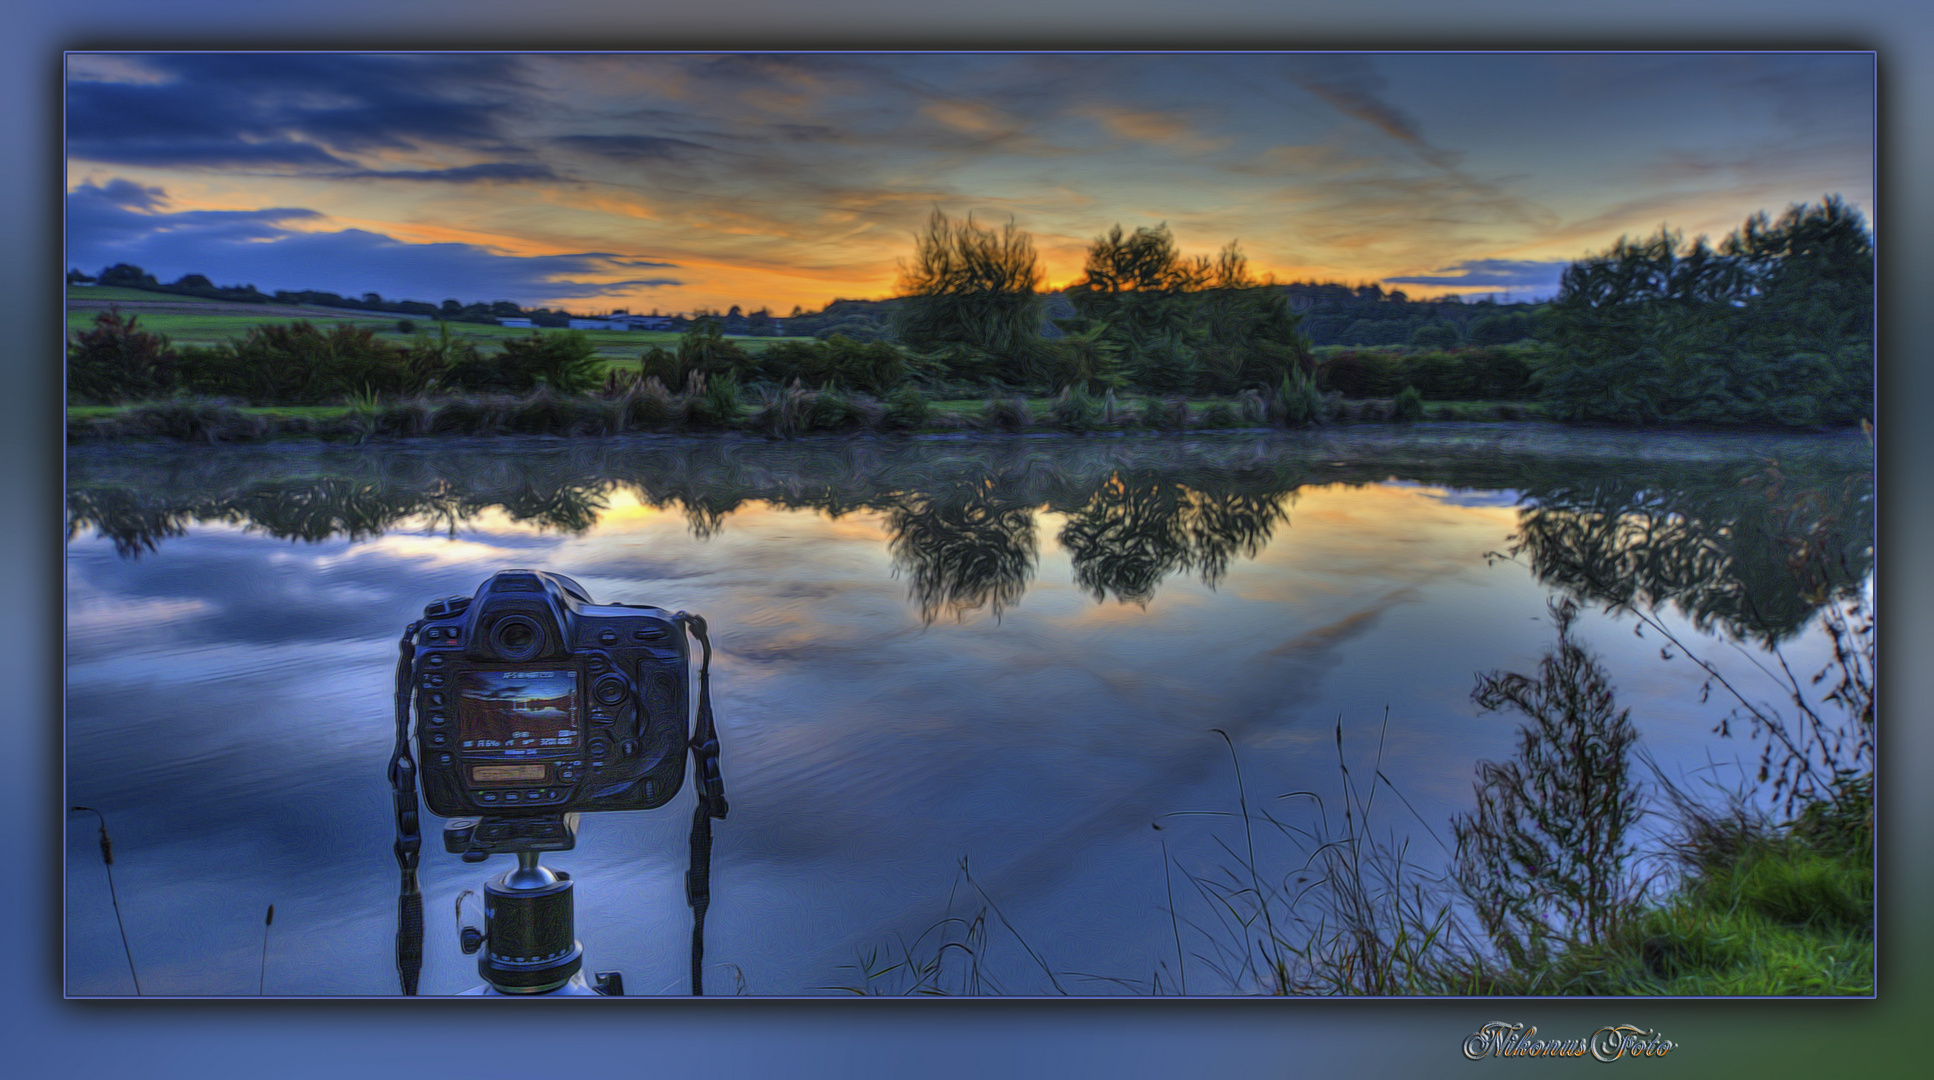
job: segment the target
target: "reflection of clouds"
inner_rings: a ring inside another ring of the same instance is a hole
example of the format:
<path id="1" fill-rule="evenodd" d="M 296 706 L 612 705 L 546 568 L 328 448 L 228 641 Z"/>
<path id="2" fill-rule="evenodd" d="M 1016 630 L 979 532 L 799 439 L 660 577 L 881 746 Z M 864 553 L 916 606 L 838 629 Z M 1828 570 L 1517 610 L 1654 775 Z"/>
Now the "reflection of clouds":
<path id="1" fill-rule="evenodd" d="M 126 848 L 237 867 L 238 882 L 276 896 L 338 896 L 346 864 L 372 867 L 343 906 L 370 912 L 339 929 L 382 946 L 393 911 L 385 851 L 392 825 L 383 780 L 396 635 L 429 599 L 474 590 L 495 569 L 526 564 L 575 576 L 597 600 L 648 603 L 704 614 L 716 649 L 712 680 L 734 813 L 717 833 L 713 943 L 719 957 L 760 957 L 755 991 L 794 992 L 825 984 L 851 948 L 931 926 L 960 859 L 1056 964 L 1131 976 L 1151 940 L 1168 947 L 1158 836 L 1180 857 L 1217 854 L 1210 833 L 1152 833 L 1148 822 L 1173 810 L 1234 811 L 1233 771 L 1216 726 L 1235 738 L 1252 807 L 1287 790 L 1318 790 L 1339 814 L 1334 730 L 1340 716 L 1353 782 L 1368 781 L 1386 705 L 1392 715 L 1381 767 L 1428 821 L 1468 805 L 1472 760 L 1508 755 L 1513 724 L 1477 715 L 1467 699 L 1474 670 L 1528 670 L 1550 639 L 1541 589 L 1523 566 L 1482 560 L 1517 524 L 1512 509 L 1455 486 L 1460 473 L 1420 472 L 1443 483 L 1308 486 L 1254 559 L 1236 558 L 1214 590 L 1190 572 L 1167 578 L 1149 605 L 1098 603 L 1075 585 L 1071 554 L 1056 542 L 1068 515 L 1034 509 L 1040 560 L 1025 601 L 1003 615 L 923 626 L 893 570 L 881 511 L 820 512 L 746 500 L 710 540 L 692 536 L 676 503 L 657 510 L 616 488 L 594 526 L 573 536 L 490 514 L 456 535 L 397 532 L 362 542 L 285 543 L 226 524 L 199 525 L 138 560 L 116 559 L 110 542 L 84 537 L 70 543 L 69 771 L 76 799 L 107 809 Z M 1689 664 L 1668 664 L 1623 621 L 1587 614 L 1579 633 L 1604 655 L 1650 739 L 1691 761 L 1714 717 L 1677 700 L 1697 701 Z M 626 896 L 672 883 L 644 918 L 679 931 L 683 822 L 671 815 L 608 815 L 568 867 Z M 758 484 L 798 458 L 756 448 L 738 452 Z M 355 992 L 384 992 L 388 964 L 377 947 Z M 288 960 L 319 972 L 312 985 L 349 977 L 334 956 Z M 1422 828 L 1388 795 L 1376 803 L 1378 824 Z M 475 877 L 438 853 L 437 886 Z M 637 933 L 638 922 L 612 921 L 597 946 Z M 455 957 L 446 957 L 454 986 L 475 980 Z M 174 947 L 221 952 L 201 937 Z M 851 486 L 840 506 L 872 497 Z M 1083 954 L 1087 933 L 1111 939 Z M 1057 504 L 1080 506 L 1077 484 Z"/>

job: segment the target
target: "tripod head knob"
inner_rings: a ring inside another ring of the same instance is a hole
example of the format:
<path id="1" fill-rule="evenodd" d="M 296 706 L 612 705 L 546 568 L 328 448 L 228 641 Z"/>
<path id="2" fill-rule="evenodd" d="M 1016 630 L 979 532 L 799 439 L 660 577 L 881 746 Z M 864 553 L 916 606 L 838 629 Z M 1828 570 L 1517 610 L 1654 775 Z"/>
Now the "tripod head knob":
<path id="1" fill-rule="evenodd" d="M 466 955 L 475 954 L 481 947 L 485 940 L 485 936 L 483 932 L 471 926 L 463 926 L 460 931 L 460 949 Z"/>

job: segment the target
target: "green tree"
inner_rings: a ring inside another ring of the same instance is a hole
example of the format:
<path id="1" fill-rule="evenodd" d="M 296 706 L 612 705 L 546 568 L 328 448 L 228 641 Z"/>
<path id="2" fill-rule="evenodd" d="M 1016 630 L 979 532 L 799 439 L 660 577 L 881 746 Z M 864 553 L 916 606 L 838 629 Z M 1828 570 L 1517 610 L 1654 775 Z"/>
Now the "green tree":
<path id="1" fill-rule="evenodd" d="M 1018 385 L 1035 380 L 1042 360 L 1040 332 L 1044 303 L 1039 291 L 1044 276 L 1030 236 L 1010 221 L 998 230 L 977 224 L 971 216 L 956 222 L 936 208 L 917 238 L 913 261 L 901 265 L 894 330 L 901 341 L 917 351 L 944 351 L 953 360 L 957 375 L 990 377 Z"/>
<path id="2" fill-rule="evenodd" d="M 1848 423 L 1870 414 L 1872 405 L 1872 239 L 1858 213 L 1831 197 L 1819 206 L 1795 206 L 1775 223 L 1758 213 L 1714 250 L 1701 238 L 1689 245 L 1666 229 L 1643 241 L 1621 238 L 1610 250 L 1576 261 L 1563 273 L 1559 296 L 1547 308 L 1542 335 L 1552 349 L 1539 375 L 1542 394 L 1564 419 L 1638 423 L 1778 423 L 1792 425 Z"/>
<path id="3" fill-rule="evenodd" d="M 1077 317 L 1061 323 L 1063 329 L 1079 333 L 1100 327 L 1099 340 L 1113 345 L 1121 356 L 1130 384 L 1159 393 L 1178 393 L 1193 389 L 1197 367 L 1196 348 L 1203 336 L 1193 329 L 1196 302 L 1188 294 L 1209 281 L 1211 270 L 1206 260 L 1185 261 L 1165 223 L 1152 228 L 1140 227 L 1125 235 L 1119 223 L 1090 243 L 1082 277 L 1066 290 Z"/>
<path id="4" fill-rule="evenodd" d="M 1216 256 L 1193 295 L 1192 325 L 1202 337 L 1197 351 L 1202 362 L 1195 389 L 1217 394 L 1230 394 L 1244 388 L 1268 389 L 1296 373 L 1306 376 L 1314 372 L 1314 358 L 1299 315 L 1292 309 L 1288 293 L 1268 279 L 1255 279 L 1237 242 L 1232 242 Z"/>

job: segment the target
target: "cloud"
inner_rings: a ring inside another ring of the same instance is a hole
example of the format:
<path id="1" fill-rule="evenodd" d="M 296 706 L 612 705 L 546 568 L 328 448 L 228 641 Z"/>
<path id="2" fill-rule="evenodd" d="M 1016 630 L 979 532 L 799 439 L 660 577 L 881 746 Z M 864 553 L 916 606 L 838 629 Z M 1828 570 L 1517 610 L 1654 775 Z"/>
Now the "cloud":
<path id="1" fill-rule="evenodd" d="M 1114 136 L 1135 142 L 1170 147 L 1180 152 L 1192 154 L 1210 152 L 1226 146 L 1230 140 L 1207 137 L 1201 134 L 1203 125 L 1200 118 L 1190 116 L 1179 110 L 1135 109 L 1109 105 L 1094 105 L 1080 111 L 1094 120 Z"/>
<path id="2" fill-rule="evenodd" d="M 96 186 L 90 181 L 83 184 L 84 198 L 91 198 L 113 206 L 139 210 L 154 210 L 166 203 L 166 196 L 163 188 L 146 186 L 121 178 L 115 178 L 103 186 Z"/>
<path id="3" fill-rule="evenodd" d="M 681 278 L 662 276 L 599 280 L 637 269 L 676 269 L 676 263 L 629 254 L 598 251 L 532 256 L 507 255 L 478 245 L 461 243 L 411 243 L 363 229 L 323 230 L 312 227 L 326 218 L 312 209 L 290 208 L 230 211 L 168 211 L 166 192 L 117 178 L 104 184 L 84 183 L 67 194 L 67 265 L 90 268 L 125 262 L 140 266 L 163 281 L 198 272 L 222 284 L 251 283 L 265 290 L 319 289 L 354 295 L 372 291 L 388 296 L 436 302 L 448 297 L 467 301 L 508 299 L 527 305 L 598 298 L 682 284 Z"/>
<path id="4" fill-rule="evenodd" d="M 1382 96 L 1389 84 L 1367 57 L 1342 55 L 1296 57 L 1289 74 L 1290 80 L 1344 114 L 1369 125 L 1408 146 L 1427 162 L 1447 170 L 1456 168 L 1463 157 L 1462 153 L 1437 148 L 1426 141 L 1416 120 Z"/>
<path id="5" fill-rule="evenodd" d="M 1385 283 L 1438 285 L 1472 287 L 1525 288 L 1555 291 L 1562 273 L 1569 264 L 1568 260 L 1535 260 L 1473 259 L 1428 274 L 1386 277 L 1382 279 Z"/>
<path id="6" fill-rule="evenodd" d="M 533 163 L 490 162 L 467 166 L 434 170 L 366 170 L 345 174 L 344 178 L 361 179 L 388 179 L 466 184 L 488 182 L 525 182 L 562 179 L 547 166 Z"/>
<path id="7" fill-rule="evenodd" d="M 253 168 L 295 172 L 334 172 L 367 166 L 355 159 L 379 152 L 455 148 L 515 156 L 521 151 L 503 132 L 522 86 L 515 58 L 502 56 L 274 54 L 163 54 L 124 59 L 108 76 L 98 64 L 70 63 L 67 87 L 67 144 L 70 157 L 103 163 L 205 169 Z"/>
<path id="8" fill-rule="evenodd" d="M 673 160 L 689 154 L 710 149 L 703 144 L 675 137 L 619 134 L 615 135 L 577 135 L 561 136 L 551 140 L 554 144 L 566 149 L 583 151 L 607 159 L 626 162 L 645 160 Z"/>

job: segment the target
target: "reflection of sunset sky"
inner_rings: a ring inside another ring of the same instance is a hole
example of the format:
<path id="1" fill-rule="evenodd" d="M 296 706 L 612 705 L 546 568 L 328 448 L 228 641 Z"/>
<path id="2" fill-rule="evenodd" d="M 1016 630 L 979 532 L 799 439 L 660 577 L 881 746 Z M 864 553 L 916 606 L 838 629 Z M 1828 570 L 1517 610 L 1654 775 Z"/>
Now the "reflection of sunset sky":
<path id="1" fill-rule="evenodd" d="M 1689 234 L 1725 234 L 1747 215 L 1836 192 L 1871 213 L 1873 62 L 1869 55 L 1339 55 L 251 56 L 73 55 L 67 67 L 68 262 L 92 273 L 115 261 L 136 262 L 167 281 L 193 271 L 227 282 L 439 301 L 504 299 L 580 309 L 815 308 L 833 298 L 887 296 L 915 231 L 932 209 L 1014 222 L 1034 236 L 1052 286 L 1075 278 L 1087 242 L 1110 227 L 1168 224 L 1189 254 L 1240 239 L 1257 269 L 1286 278 L 1385 282 L 1414 294 L 1548 291 L 1564 261 L 1667 222 Z"/>
<path id="2" fill-rule="evenodd" d="M 1542 589 L 1519 564 L 1486 561 L 1518 523 L 1515 509 L 1464 491 L 1406 483 L 1301 486 L 1255 558 L 1236 555 L 1213 589 L 1189 571 L 1162 579 L 1147 606 L 1096 599 L 1075 584 L 1060 513 L 1034 512 L 1039 558 L 1019 603 L 924 623 L 891 553 L 888 514 L 858 509 L 838 517 L 749 500 L 702 538 L 677 504 L 654 508 L 616 486 L 584 534 L 548 531 L 493 510 L 459 524 L 455 536 L 404 527 L 372 540 L 290 544 L 226 523 L 201 524 L 133 561 L 88 535 L 69 544 L 69 772 L 74 798 L 126 817 L 129 850 L 177 843 L 176 854 L 268 850 L 264 858 L 223 858 L 246 873 L 319 874 L 315 884 L 249 879 L 246 887 L 291 896 L 361 889 L 340 907 L 370 912 L 353 965 L 339 957 L 279 960 L 311 985 L 383 993 L 393 879 L 339 871 L 388 842 L 388 792 L 382 781 L 395 636 L 429 599 L 471 592 L 494 571 L 522 565 L 571 575 L 597 600 L 653 604 L 706 616 L 715 648 L 712 683 L 733 814 L 719 829 L 707 952 L 743 966 L 755 993 L 801 993 L 835 982 L 855 949 L 932 926 L 962 857 L 1003 910 L 1063 967 L 1142 978 L 1146 957 L 1171 946 L 1159 842 L 1194 872 L 1215 872 L 1217 819 L 1162 815 L 1234 811 L 1233 770 L 1217 727 L 1236 744 L 1252 804 L 1289 817 L 1313 808 L 1282 793 L 1318 791 L 1338 813 L 1337 726 L 1355 783 L 1381 769 L 1406 799 L 1377 802 L 1374 824 L 1410 837 L 1418 863 L 1435 866 L 1437 849 L 1412 809 L 1442 835 L 1449 815 L 1470 805 L 1473 764 L 1510 755 L 1517 718 L 1481 714 L 1468 699 L 1476 671 L 1531 671 L 1553 638 Z M 686 815 L 598 815 L 581 850 L 558 862 L 590 883 L 578 913 L 604 967 L 676 971 L 685 910 L 678 892 Z M 1690 665 L 1659 660 L 1656 641 L 1632 637 L 1631 621 L 1588 612 L 1577 632 L 1605 660 L 1647 746 L 1671 770 L 1752 746 L 1713 743 Z M 340 814 L 344 791 L 356 791 L 356 824 L 318 839 L 308 820 Z M 435 866 L 435 905 L 475 882 L 450 859 Z M 425 984 L 455 989 L 474 983 L 474 968 L 450 958 Z M 165 800 L 189 821 L 138 821 L 143 801 Z M 155 917 L 192 910 L 187 894 L 152 901 Z M 1798 644 L 1795 669 L 1811 671 L 1813 643 Z M 1714 659 L 1743 669 L 1744 659 L 1714 646 Z M 97 971 L 113 972 L 120 956 L 101 951 Z"/>

